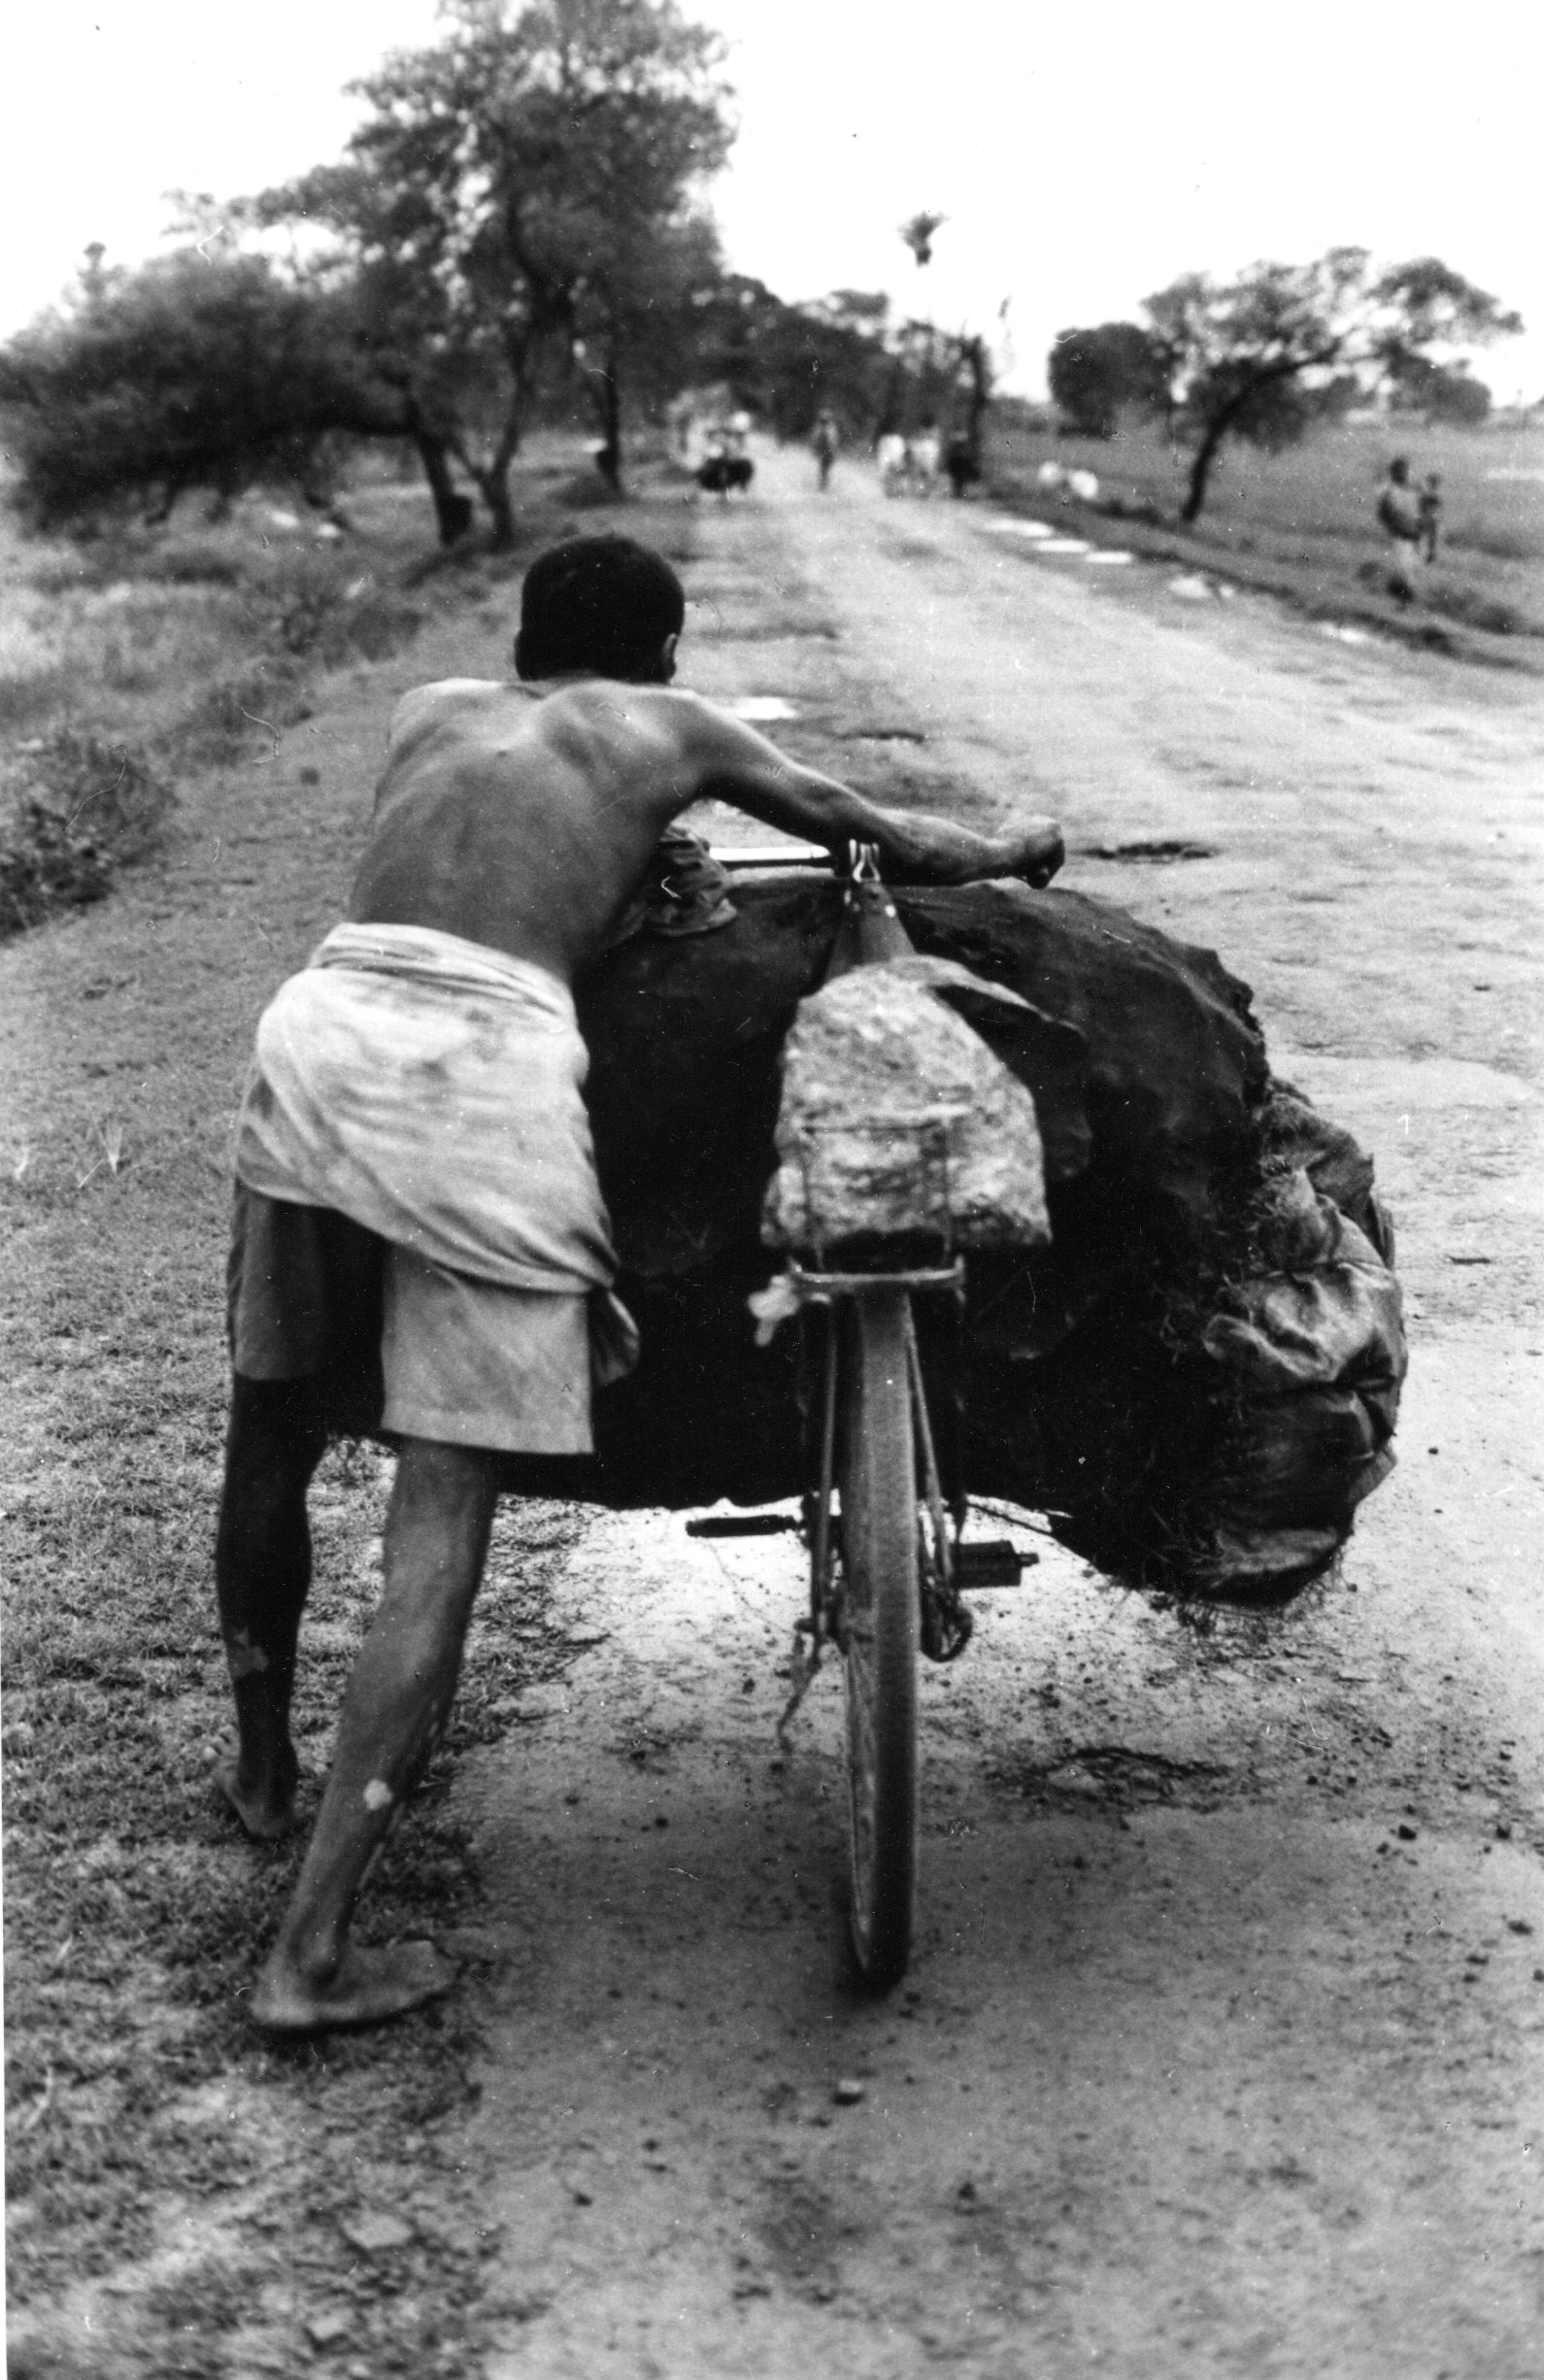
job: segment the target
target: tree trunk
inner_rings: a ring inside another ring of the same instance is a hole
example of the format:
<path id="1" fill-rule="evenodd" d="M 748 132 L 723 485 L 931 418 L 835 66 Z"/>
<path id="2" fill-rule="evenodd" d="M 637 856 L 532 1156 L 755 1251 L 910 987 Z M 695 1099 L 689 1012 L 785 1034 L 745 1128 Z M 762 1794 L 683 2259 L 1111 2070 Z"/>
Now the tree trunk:
<path id="1" fill-rule="evenodd" d="M 516 542 L 516 524 L 508 483 L 508 463 L 495 460 L 493 465 L 477 475 L 480 491 L 489 514 L 492 545 L 498 550 L 509 550 Z"/>
<path id="2" fill-rule="evenodd" d="M 456 490 L 451 474 L 446 440 L 420 428 L 413 435 L 434 505 L 441 548 L 451 548 L 469 532 L 474 518 L 470 499 Z"/>
<path id="3" fill-rule="evenodd" d="M 1187 496 L 1179 517 L 1187 524 L 1192 523 L 1198 517 L 1204 504 L 1210 471 L 1227 432 L 1235 408 L 1231 408 L 1209 424 L 1192 460 Z"/>
<path id="4" fill-rule="evenodd" d="M 1192 462 L 1188 492 L 1180 517 L 1185 524 L 1192 523 L 1203 508 L 1209 476 L 1219 451 L 1237 419 L 1259 390 L 1272 383 L 1292 379 L 1306 369 L 1333 361 L 1340 349 L 1339 341 L 1333 346 L 1313 353 L 1291 357 L 1255 372 L 1207 424 Z"/>
<path id="5" fill-rule="evenodd" d="M 525 382 L 518 379 L 510 400 L 503 427 L 489 462 L 480 467 L 461 450 L 461 459 L 473 476 L 489 514 L 492 545 L 496 550 L 509 550 L 517 541 L 516 523 L 508 482 L 510 468 L 520 444 L 527 391 Z"/>
<path id="6" fill-rule="evenodd" d="M 990 361 L 984 339 L 978 334 L 961 342 L 961 352 L 970 376 L 971 385 L 968 416 L 968 433 L 973 456 L 979 468 L 986 417 L 990 403 Z"/>
<path id="7" fill-rule="evenodd" d="M 487 464 L 480 464 L 458 443 L 456 450 L 458 458 L 476 486 L 489 516 L 492 546 L 498 550 L 507 550 L 516 543 L 516 522 L 508 483 L 508 476 L 516 442 L 505 434 Z"/>
<path id="8" fill-rule="evenodd" d="M 618 357 L 614 348 L 603 365 L 587 369 L 590 394 L 596 408 L 602 440 L 594 457 L 598 470 L 617 495 L 621 495 L 621 398 Z"/>

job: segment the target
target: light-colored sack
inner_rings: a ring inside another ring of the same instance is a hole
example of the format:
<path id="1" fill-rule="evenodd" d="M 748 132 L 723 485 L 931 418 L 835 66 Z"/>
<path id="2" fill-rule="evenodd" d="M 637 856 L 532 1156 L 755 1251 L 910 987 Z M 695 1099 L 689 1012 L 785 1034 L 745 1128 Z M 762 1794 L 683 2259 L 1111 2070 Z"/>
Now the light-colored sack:
<path id="1" fill-rule="evenodd" d="M 765 1203 L 762 1237 L 773 1246 L 816 1251 L 861 1239 L 927 1233 L 960 1249 L 1045 1244 L 1049 1239 L 1039 1130 L 1032 1096 L 946 1001 L 951 990 L 1023 1008 L 1019 995 L 989 984 L 952 960 L 916 955 L 852 968 L 800 1003 L 785 1045 L 776 1144 L 778 1164 Z"/>

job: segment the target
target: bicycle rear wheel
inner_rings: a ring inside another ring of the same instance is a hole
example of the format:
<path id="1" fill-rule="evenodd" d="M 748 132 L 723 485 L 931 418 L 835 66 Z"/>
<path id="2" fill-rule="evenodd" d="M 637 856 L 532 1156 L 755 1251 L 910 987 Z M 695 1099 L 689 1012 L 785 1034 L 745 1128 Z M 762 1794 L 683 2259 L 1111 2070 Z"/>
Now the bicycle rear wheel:
<path id="1" fill-rule="evenodd" d="M 844 1315 L 841 1426 L 837 1472 L 840 1498 L 851 1869 L 850 1923 L 855 1953 L 864 1978 L 877 1991 L 889 1990 L 904 1973 L 910 1952 L 915 1895 L 918 1818 L 917 1677 L 920 1631 L 919 1556 L 915 1440 L 907 1349 L 907 1294 L 900 1289 L 856 1297 Z"/>

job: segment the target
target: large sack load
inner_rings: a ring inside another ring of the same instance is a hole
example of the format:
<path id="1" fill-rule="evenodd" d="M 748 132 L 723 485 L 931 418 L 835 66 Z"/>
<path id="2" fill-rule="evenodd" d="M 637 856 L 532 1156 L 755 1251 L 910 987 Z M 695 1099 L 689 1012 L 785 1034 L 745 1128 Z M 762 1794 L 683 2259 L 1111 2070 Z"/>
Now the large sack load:
<path id="1" fill-rule="evenodd" d="M 850 968 L 800 1003 L 784 1043 L 774 1174 L 763 1212 L 762 1236 L 767 1245 L 819 1255 L 923 1234 L 950 1250 L 1040 1245 L 1049 1240 L 1039 1134 L 1032 1095 L 951 1003 L 962 997 L 1012 1011 L 1024 1006 L 1012 992 L 984 985 L 957 963 L 935 957 L 901 956 Z"/>
<path id="2" fill-rule="evenodd" d="M 933 986 L 1033 1099 L 1051 1244 L 983 1246 L 971 1252 L 965 1347 L 967 1488 L 1050 1512 L 1057 1531 L 1105 1569 L 1189 1595 L 1279 1601 L 1325 1569 L 1348 1535 L 1358 1502 L 1385 1473 L 1405 1358 L 1389 1240 L 1364 1155 L 1295 1093 L 1272 1083 L 1247 990 L 1209 952 L 1176 943 L 1113 906 L 1075 893 L 994 884 L 893 894 L 918 952 L 955 963 Z M 767 1188 L 784 1180 L 776 1145 L 782 1055 L 797 1008 L 822 983 L 843 897 L 836 884 L 789 878 L 735 888 L 735 923 L 695 941 L 640 938 L 603 959 L 580 990 L 597 1156 L 624 1272 L 619 1287 L 644 1332 L 639 1371 L 597 1399 L 597 1493 L 616 1504 L 757 1503 L 798 1492 L 801 1483 L 796 1333 L 757 1349 L 747 1302 L 782 1261 L 761 1236 Z M 783 1237 L 797 1237 L 797 1194 L 789 1184 Z"/>

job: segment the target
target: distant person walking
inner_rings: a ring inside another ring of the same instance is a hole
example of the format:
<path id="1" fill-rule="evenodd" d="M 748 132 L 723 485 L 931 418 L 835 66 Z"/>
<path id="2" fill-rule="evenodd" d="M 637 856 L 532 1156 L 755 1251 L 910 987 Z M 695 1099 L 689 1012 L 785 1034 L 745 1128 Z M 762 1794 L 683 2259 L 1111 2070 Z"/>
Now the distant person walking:
<path id="1" fill-rule="evenodd" d="M 820 490 L 827 490 L 831 472 L 840 445 L 840 430 L 834 416 L 828 409 L 822 409 L 817 416 L 811 442 L 818 467 Z"/>
<path id="2" fill-rule="evenodd" d="M 944 469 L 950 481 L 954 497 L 963 498 L 966 487 L 981 476 L 974 447 L 969 435 L 960 431 L 950 439 L 944 454 Z"/>
<path id="3" fill-rule="evenodd" d="M 1390 544 L 1392 565 L 1388 590 L 1403 604 L 1415 599 L 1416 578 L 1421 558 L 1421 521 L 1407 459 L 1401 455 L 1391 460 L 1377 505 L 1377 519 Z"/>
<path id="4" fill-rule="evenodd" d="M 1440 474 L 1434 472 L 1427 475 L 1421 491 L 1418 503 L 1418 543 L 1422 560 L 1429 567 L 1435 562 L 1439 537 L 1439 526 L 1442 505 Z"/>
<path id="5" fill-rule="evenodd" d="M 889 431 L 880 435 L 876 443 L 876 455 L 883 490 L 889 496 L 898 496 L 909 482 L 910 460 L 907 441 L 898 431 Z"/>

